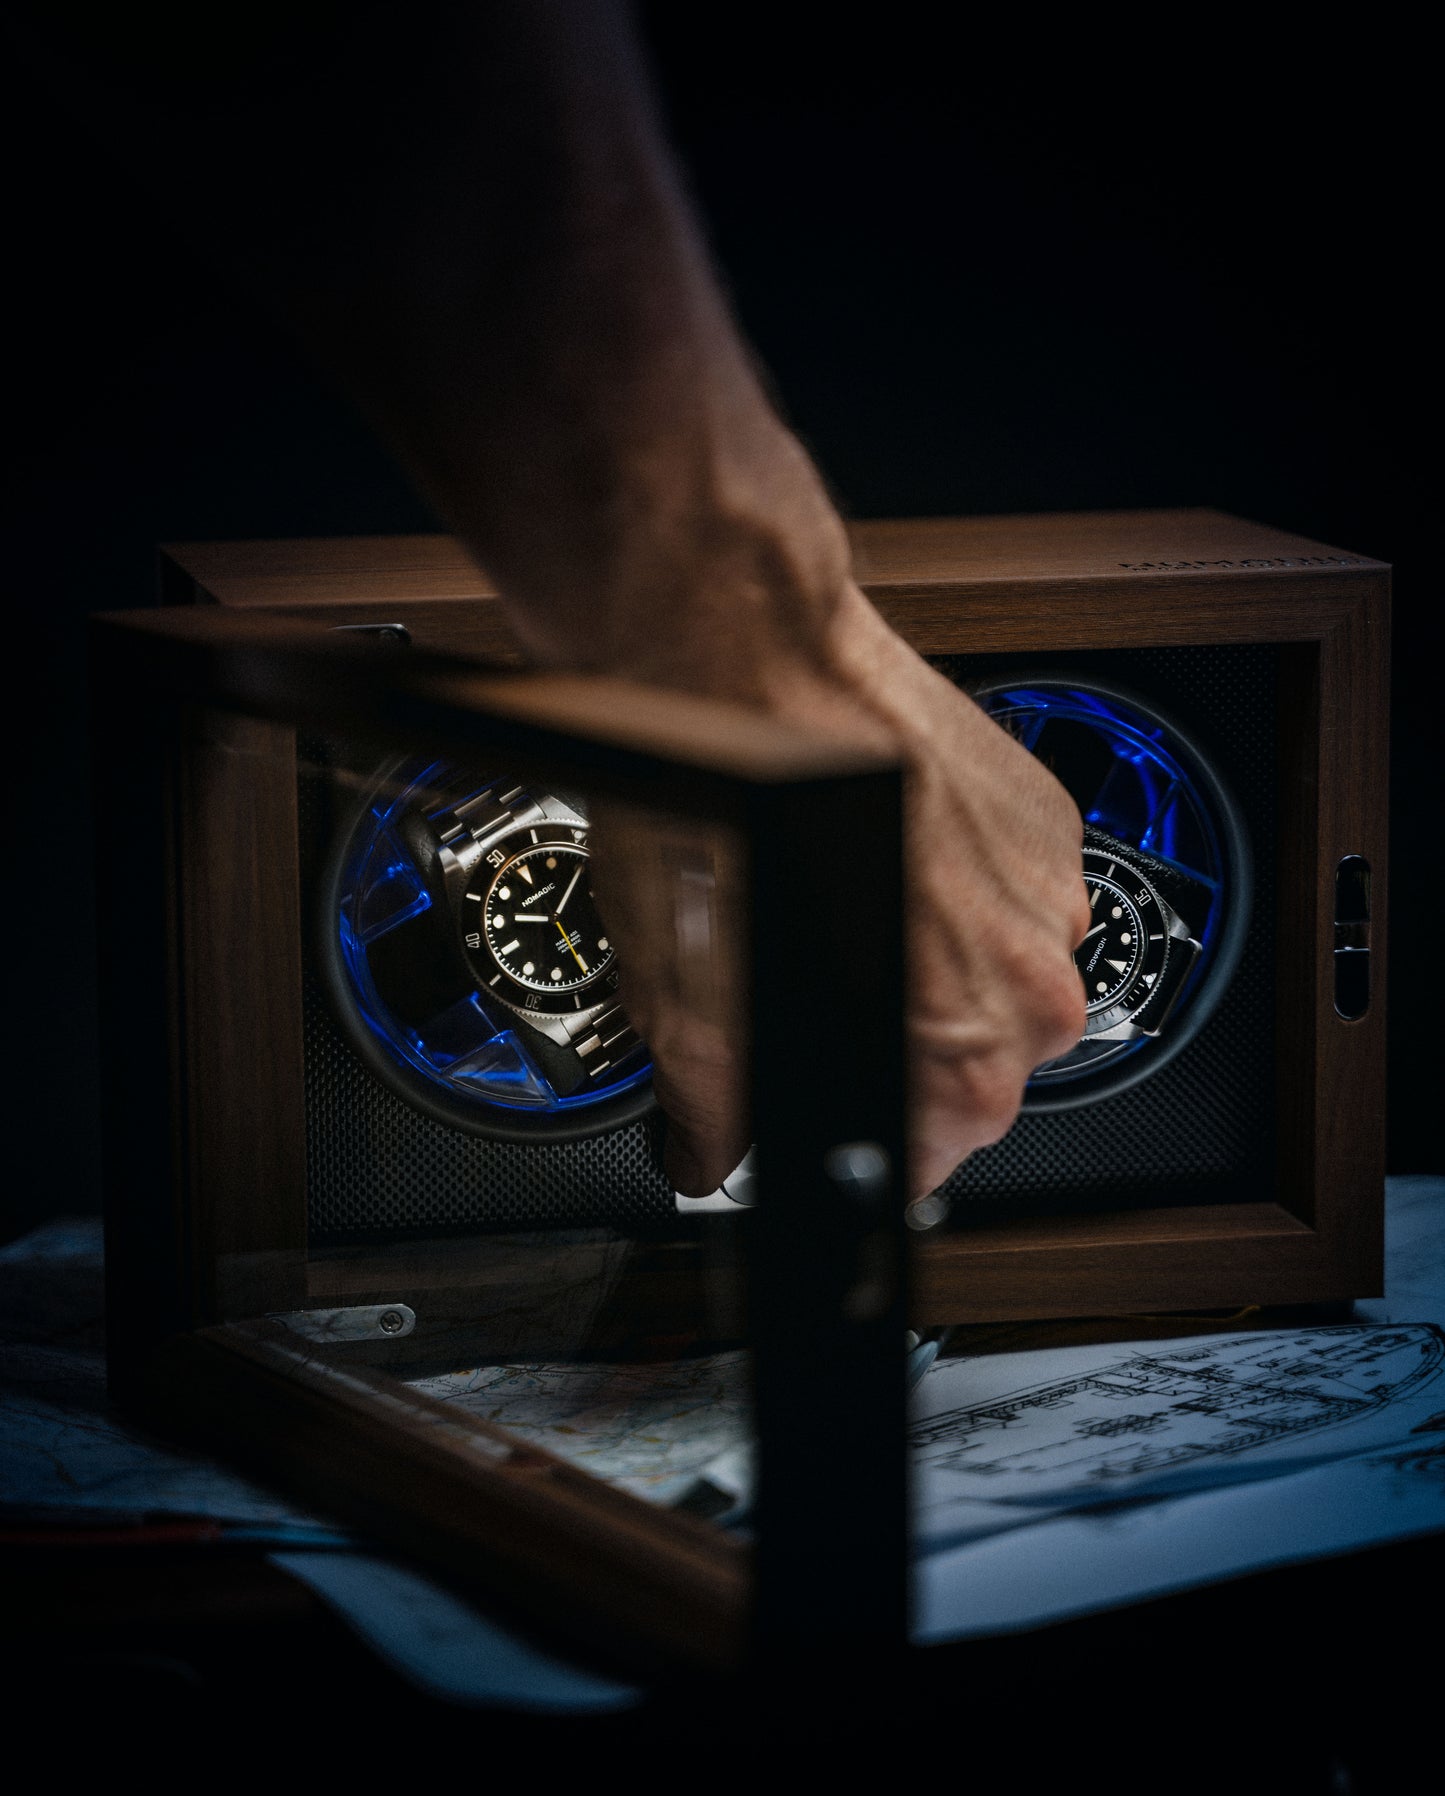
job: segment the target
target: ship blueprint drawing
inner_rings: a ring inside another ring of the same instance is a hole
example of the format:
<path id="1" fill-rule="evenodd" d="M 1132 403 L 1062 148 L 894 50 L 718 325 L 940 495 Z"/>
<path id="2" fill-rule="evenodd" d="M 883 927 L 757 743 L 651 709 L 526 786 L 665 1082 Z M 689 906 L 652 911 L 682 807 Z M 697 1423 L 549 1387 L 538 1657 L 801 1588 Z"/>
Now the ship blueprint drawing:
<path id="1" fill-rule="evenodd" d="M 942 1550 L 922 1560 L 916 1589 L 915 1640 L 930 1641 L 965 1638 L 1034 1626 L 1263 1569 L 1439 1531 L 1445 1524 L 1445 1446 L 1437 1429 L 1394 1447 L 1308 1466 L 1276 1479 L 1239 1483 L 1106 1510 L 1062 1510 L 1034 1522 Z"/>
<path id="2" fill-rule="evenodd" d="M 978 1503 L 1077 1505 L 1232 1481 L 1362 1451 L 1400 1440 L 1445 1410 L 1445 1336 L 1430 1325 L 1339 1325 L 1144 1344 L 967 1360 L 936 1368 L 923 1385 L 910 1433 L 921 1526 L 947 1529 L 950 1507 Z M 1036 1375 L 1025 1384 L 1010 1381 L 1024 1365 Z"/>

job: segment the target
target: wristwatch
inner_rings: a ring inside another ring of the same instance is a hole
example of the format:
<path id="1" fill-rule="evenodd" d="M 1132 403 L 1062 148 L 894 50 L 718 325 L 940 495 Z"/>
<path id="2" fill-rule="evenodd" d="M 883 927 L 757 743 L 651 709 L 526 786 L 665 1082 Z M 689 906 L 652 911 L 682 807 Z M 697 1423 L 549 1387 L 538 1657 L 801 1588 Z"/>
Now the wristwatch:
<path id="1" fill-rule="evenodd" d="M 1209 909 L 1209 888 L 1168 863 L 1089 824 L 1084 825 L 1083 875 L 1089 899 L 1091 926 L 1073 955 L 1087 996 L 1087 1022 L 1082 1045 L 1133 1042 L 1162 1034 L 1203 948 L 1193 932 Z"/>
<path id="2" fill-rule="evenodd" d="M 318 873 L 318 969 L 333 1020 L 368 1072 L 411 1108 L 469 1134 L 516 1144 L 563 1145 L 642 1121 L 655 1107 L 649 1054 L 618 999 L 619 966 L 592 896 L 588 816 L 584 805 L 566 792 L 415 755 L 372 770 L 348 804 Z"/>
<path id="3" fill-rule="evenodd" d="M 588 821 L 576 801 L 554 794 L 535 794 L 503 779 L 424 820 L 413 812 L 408 832 L 413 853 L 434 861 L 468 973 L 486 999 L 508 1009 L 559 1097 L 572 1097 L 606 1079 L 642 1044 L 615 995 L 619 980 L 615 953 L 592 895 Z"/>

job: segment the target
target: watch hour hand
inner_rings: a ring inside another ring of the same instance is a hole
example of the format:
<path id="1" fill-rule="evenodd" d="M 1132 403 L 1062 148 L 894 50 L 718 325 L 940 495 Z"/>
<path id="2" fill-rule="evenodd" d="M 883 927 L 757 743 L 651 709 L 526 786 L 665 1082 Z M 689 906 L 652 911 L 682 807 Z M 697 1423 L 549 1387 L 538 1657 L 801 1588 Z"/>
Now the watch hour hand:
<path id="1" fill-rule="evenodd" d="M 1089 930 L 1080 940 L 1079 947 L 1084 942 L 1090 939 L 1092 935 L 1106 928 L 1107 924 L 1102 922 Z"/>

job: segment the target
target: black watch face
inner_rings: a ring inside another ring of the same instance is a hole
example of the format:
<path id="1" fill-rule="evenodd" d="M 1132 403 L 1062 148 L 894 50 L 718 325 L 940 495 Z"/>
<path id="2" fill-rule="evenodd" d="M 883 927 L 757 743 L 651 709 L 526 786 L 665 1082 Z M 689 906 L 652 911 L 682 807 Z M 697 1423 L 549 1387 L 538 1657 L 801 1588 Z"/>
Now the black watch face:
<path id="1" fill-rule="evenodd" d="M 582 1009 L 609 997 L 616 984 L 615 954 L 599 914 L 590 884 L 591 866 L 584 833 L 566 830 L 547 832 L 528 830 L 522 844 L 497 847 L 471 870 L 461 902 L 464 949 L 479 987 L 527 1010 L 553 1014 Z"/>
<path id="2" fill-rule="evenodd" d="M 1130 863 L 1093 849 L 1084 851 L 1084 875 L 1092 922 L 1074 957 L 1084 986 L 1088 1017 L 1086 1033 L 1093 1033 L 1133 1016 L 1148 1001 L 1169 952 L 1167 926 L 1158 897 L 1145 877 Z"/>

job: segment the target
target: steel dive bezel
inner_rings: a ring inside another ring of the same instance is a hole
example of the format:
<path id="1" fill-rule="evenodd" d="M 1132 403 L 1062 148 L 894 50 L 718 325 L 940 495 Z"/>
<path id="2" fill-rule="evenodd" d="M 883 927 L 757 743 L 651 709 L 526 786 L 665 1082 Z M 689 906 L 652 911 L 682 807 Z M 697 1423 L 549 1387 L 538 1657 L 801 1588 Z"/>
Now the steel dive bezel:
<path id="1" fill-rule="evenodd" d="M 1156 1032 L 1163 1015 L 1146 1022 L 1141 1017 L 1158 993 L 1173 950 L 1178 919 L 1138 866 L 1123 854 L 1087 846 L 1082 855 L 1084 876 L 1097 900 L 1107 904 L 1109 896 L 1121 898 L 1122 921 L 1134 922 L 1138 937 L 1127 944 L 1133 952 L 1127 964 L 1101 958 L 1108 937 L 1102 937 L 1093 961 L 1080 965 L 1088 1013 L 1083 1041 L 1104 1037 L 1129 1024 L 1150 1035 Z M 1091 990 L 1091 982 L 1102 964 L 1118 970 L 1116 978 L 1093 981 L 1103 991 Z"/>

